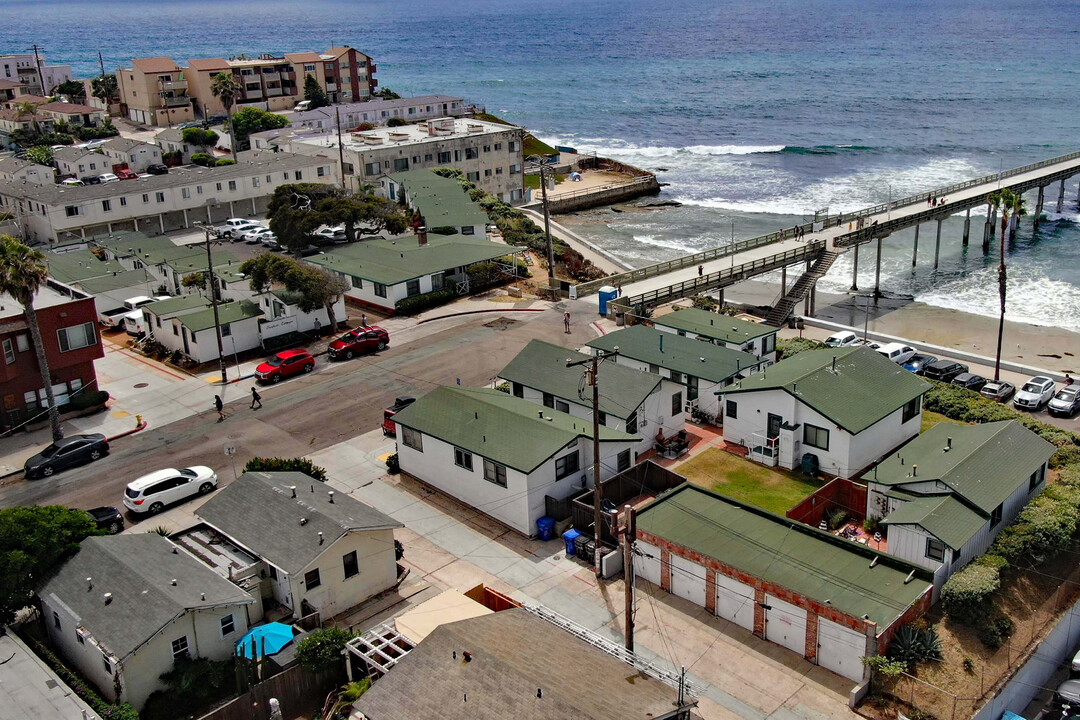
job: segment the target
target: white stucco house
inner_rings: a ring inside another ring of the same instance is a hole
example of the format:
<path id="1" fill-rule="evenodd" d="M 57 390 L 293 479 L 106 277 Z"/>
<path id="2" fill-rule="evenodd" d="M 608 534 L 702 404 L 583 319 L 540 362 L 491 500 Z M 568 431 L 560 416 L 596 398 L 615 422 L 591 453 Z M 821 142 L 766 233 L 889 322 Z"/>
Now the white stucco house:
<path id="1" fill-rule="evenodd" d="M 247 592 L 216 573 L 172 541 L 153 532 L 86 538 L 78 552 L 42 581 L 38 589 L 49 642 L 70 665 L 91 682 L 110 701 L 127 701 L 139 709 L 153 691 L 165 688 L 158 676 L 173 669 L 175 661 L 185 657 L 224 660 L 232 656 L 237 642 L 258 618 L 248 616 L 257 601 Z"/>
<path id="2" fill-rule="evenodd" d="M 105 155 L 110 161 L 113 167 L 124 166 L 137 173 L 144 173 L 149 165 L 162 163 L 162 148 L 157 145 L 127 138 L 115 137 L 106 142 L 101 148 Z"/>
<path id="3" fill-rule="evenodd" d="M 592 422 L 492 389 L 439 387 L 393 416 L 397 427 L 398 460 L 402 471 L 527 536 L 537 535 L 536 521 L 545 514 L 545 495 L 560 500 L 592 485 Z M 641 438 L 618 429 L 603 426 L 600 430 L 601 481 L 631 466 L 633 452 Z"/>
<path id="4" fill-rule="evenodd" d="M 768 363 L 777 362 L 777 335 L 780 328 L 690 307 L 652 318 L 652 322 L 656 329 L 751 353 Z"/>
<path id="5" fill-rule="evenodd" d="M 661 433 L 666 439 L 684 429 L 688 415 L 687 390 L 682 384 L 655 374 L 608 362 L 599 370 L 600 386 L 599 401 L 600 425 L 639 436 L 634 459 L 653 448 L 655 440 Z M 560 346 L 534 339 L 508 364 L 498 374 L 497 379 L 509 383 L 511 395 L 592 422 L 592 398 L 590 389 L 586 387 L 584 399 L 579 393 L 584 367 L 567 367 L 567 359 L 580 355 Z"/>
<path id="6" fill-rule="evenodd" d="M 69 177 L 81 180 L 91 176 L 95 177 L 105 173 L 111 172 L 112 161 L 101 151 L 71 146 L 56 149 L 53 155 L 60 177 Z"/>
<path id="7" fill-rule="evenodd" d="M 881 518 L 887 528 L 887 552 L 934 572 L 934 599 L 949 576 L 985 552 L 999 532 L 1014 520 L 1032 498 L 1044 489 L 1048 462 L 1057 448 L 1014 420 L 972 425 L 939 424 L 890 455 L 862 477 L 867 486 L 866 516 Z"/>
<path id="8" fill-rule="evenodd" d="M 815 454 L 820 473 L 846 478 L 855 476 L 921 432 L 922 397 L 931 385 L 866 346 L 806 351 L 784 360 L 722 390 L 724 440 L 749 447 L 749 459 L 790 469 L 800 467 L 804 454 Z"/>

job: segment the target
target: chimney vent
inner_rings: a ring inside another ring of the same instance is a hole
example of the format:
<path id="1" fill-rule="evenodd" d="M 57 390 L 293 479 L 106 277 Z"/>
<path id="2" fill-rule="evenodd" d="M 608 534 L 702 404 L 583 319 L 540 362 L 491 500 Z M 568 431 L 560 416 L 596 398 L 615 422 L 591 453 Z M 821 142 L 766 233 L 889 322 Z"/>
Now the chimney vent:
<path id="1" fill-rule="evenodd" d="M 947 440 L 946 451 L 950 450 L 952 446 L 952 438 L 948 436 Z"/>
<path id="2" fill-rule="evenodd" d="M 289 487 L 292 499 L 297 497 L 296 492 L 296 486 L 289 486 Z"/>
<path id="3" fill-rule="evenodd" d="M 912 469 L 912 476 L 915 477 L 917 476 L 917 464 L 913 464 Z"/>
<path id="4" fill-rule="evenodd" d="M 319 543 L 321 545 L 323 544 L 324 540 L 323 532 L 319 531 L 318 533 Z"/>
<path id="5" fill-rule="evenodd" d="M 112 593 L 104 593 L 103 598 L 106 605 L 107 605 L 111 602 L 113 597 Z"/>
<path id="6" fill-rule="evenodd" d="M 306 525 L 308 521 L 307 518 L 303 517 L 301 518 L 300 519 L 300 525 L 302 526 Z"/>
<path id="7" fill-rule="evenodd" d="M 329 501 L 330 505 L 334 503 L 334 497 L 335 493 L 332 490 L 328 492 Z"/>
<path id="8" fill-rule="evenodd" d="M 88 586 L 88 590 L 92 590 L 93 588 L 92 578 L 87 576 L 86 581 Z"/>
<path id="9" fill-rule="evenodd" d="M 171 579 L 171 584 L 172 586 L 176 586 L 177 584 L 177 580 L 178 579 L 175 578 Z"/>
<path id="10" fill-rule="evenodd" d="M 417 227 L 416 231 L 418 239 L 419 246 L 425 246 L 428 244 L 427 231 L 427 227 L 422 225 Z"/>

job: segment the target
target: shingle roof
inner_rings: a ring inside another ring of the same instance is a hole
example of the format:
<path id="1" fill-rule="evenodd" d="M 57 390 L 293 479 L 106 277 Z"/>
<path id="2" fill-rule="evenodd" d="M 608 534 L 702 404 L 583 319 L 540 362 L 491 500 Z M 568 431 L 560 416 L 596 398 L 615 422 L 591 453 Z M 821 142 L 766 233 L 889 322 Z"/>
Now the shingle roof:
<path id="1" fill-rule="evenodd" d="M 498 373 L 498 377 L 547 393 L 579 405 L 591 405 L 591 393 L 583 400 L 578 393 L 583 371 L 581 367 L 566 367 L 567 358 L 582 359 L 581 355 L 561 346 L 534 339 L 507 365 Z M 624 420 L 639 408 L 646 399 L 663 382 L 660 376 L 608 362 L 600 372 L 599 406 L 602 412 Z"/>
<path id="2" fill-rule="evenodd" d="M 762 361 L 752 354 L 719 345 L 715 345 L 661 331 L 642 325 L 634 325 L 587 342 L 587 346 L 612 352 L 617 346 L 622 356 L 714 382 L 722 382 L 749 368 L 758 366 Z"/>
<path id="3" fill-rule="evenodd" d="M 198 517 L 254 553 L 290 575 L 301 571 L 338 539 L 349 532 L 401 528 L 403 524 L 344 493 L 336 493 L 331 503 L 327 486 L 300 472 L 245 472 L 239 479 L 215 494 L 195 512 Z M 292 497 L 290 486 L 296 486 L 296 498 Z"/>
<path id="4" fill-rule="evenodd" d="M 102 155 L 103 160 L 105 159 L 102 153 L 95 153 L 95 151 L 90 149 L 77 147 L 66 147 L 59 148 L 52 153 L 55 160 L 65 160 L 69 162 L 73 162 L 89 154 L 93 154 Z"/>
<path id="5" fill-rule="evenodd" d="M 486 226 L 489 217 L 478 204 L 471 200 L 457 180 L 440 176 L 429 170 L 415 170 L 389 175 L 390 179 L 405 187 L 410 202 L 421 214 L 428 229 L 446 226 L 458 228 L 469 225 Z"/>
<path id="6" fill-rule="evenodd" d="M 1026 484 L 1031 473 L 1048 460 L 1057 448 L 1014 420 L 973 425 L 938 424 L 885 459 L 864 479 L 878 484 L 896 486 L 909 486 L 935 480 L 943 482 L 957 494 L 988 515 L 1020 486 Z M 917 466 L 917 475 L 912 476 L 912 466 Z M 910 492 L 915 492 L 911 487 L 904 487 Z"/>
<path id="7" fill-rule="evenodd" d="M 919 525 L 951 548 L 959 550 L 988 522 L 989 516 L 980 513 L 969 507 L 952 495 L 933 495 L 914 498 L 905 502 L 883 521 L 889 525 Z"/>
<path id="8" fill-rule="evenodd" d="M 123 659 L 186 610 L 232 604 L 243 605 L 255 602 L 248 594 L 176 546 L 172 541 L 155 533 L 137 533 L 86 538 L 82 543 L 81 549 L 40 584 L 39 595 L 47 600 L 54 598 L 68 607 L 80 618 L 81 625 L 112 654 Z M 107 604 L 104 599 L 104 593 L 111 593 L 113 599 Z M 92 578 L 92 590 L 88 590 L 87 578 Z"/>
<path id="9" fill-rule="evenodd" d="M 101 146 L 102 148 L 119 152 L 126 152 L 136 147 L 150 144 L 135 139 L 120 137 L 113 137 Z"/>
<path id="10" fill-rule="evenodd" d="M 224 325 L 260 316 L 264 313 L 258 306 L 247 300 L 225 302 L 218 305 L 218 315 L 220 324 Z M 215 323 L 212 305 L 203 310 L 179 316 L 180 323 L 193 333 L 214 327 Z"/>
<path id="11" fill-rule="evenodd" d="M 741 571 L 777 584 L 857 618 L 867 615 L 882 631 L 889 626 L 930 587 L 932 576 L 928 571 L 886 554 L 687 483 L 664 494 L 637 512 L 637 529 L 690 549 Z M 915 580 L 905 583 L 905 579 L 914 570 Z"/>
<path id="12" fill-rule="evenodd" d="M 439 626 L 356 701 L 353 707 L 371 720 L 395 720 L 399 718 L 439 718 L 443 720 L 505 720 L 509 718 L 544 718 L 548 720 L 627 720 L 664 719 L 676 716 L 677 691 L 523 609 L 516 608 Z M 463 661 L 462 652 L 469 652 L 470 662 Z M 684 709 L 697 703 L 688 697 Z"/>
<path id="13" fill-rule="evenodd" d="M 717 339 L 732 343 L 743 343 L 762 336 L 778 332 L 779 328 L 761 323 L 756 323 L 695 308 L 685 308 L 678 311 L 665 314 L 652 320 L 653 324 L 690 332 L 710 338 Z"/>
<path id="14" fill-rule="evenodd" d="M 0 159 L 0 172 L 13 173 L 36 164 L 23 158 L 9 157 Z"/>
<path id="15" fill-rule="evenodd" d="M 718 392 L 724 395 L 774 389 L 782 389 L 853 434 L 859 433 L 926 392 L 931 387 L 928 383 L 870 348 L 860 347 L 831 348 L 801 352 Z"/>
<path id="16" fill-rule="evenodd" d="M 529 473 L 577 438 L 592 436 L 592 422 L 553 410 L 493 389 L 486 389 L 443 386 L 435 389 L 395 415 L 395 422 L 525 473 Z M 601 426 L 601 441 L 635 441 L 639 437 Z"/>
<path id="17" fill-rule="evenodd" d="M 83 104 L 63 102 L 50 102 L 38 106 L 39 110 L 61 114 L 86 114 L 105 113 L 103 109 L 90 106 Z"/>
<path id="18" fill-rule="evenodd" d="M 26 84 L 6 79 L 0 79 L 0 90 L 17 89 L 15 88 L 26 87 L 28 86 Z"/>
<path id="19" fill-rule="evenodd" d="M 172 59 L 168 57 L 153 57 L 149 58 L 137 58 L 132 60 L 133 67 L 143 73 L 152 74 L 173 71 L 180 69 Z"/>

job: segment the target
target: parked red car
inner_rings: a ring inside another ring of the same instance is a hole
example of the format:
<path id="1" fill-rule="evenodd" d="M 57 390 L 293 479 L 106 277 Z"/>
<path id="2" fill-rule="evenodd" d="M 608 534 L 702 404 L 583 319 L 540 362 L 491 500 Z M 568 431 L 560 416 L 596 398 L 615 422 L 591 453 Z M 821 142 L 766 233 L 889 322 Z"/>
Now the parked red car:
<path id="1" fill-rule="evenodd" d="M 261 364 L 256 368 L 255 375 L 259 381 L 277 383 L 282 379 L 302 372 L 307 373 L 312 371 L 315 366 L 315 359 L 305 349 L 295 349 L 280 352 L 267 361 Z"/>
<path id="2" fill-rule="evenodd" d="M 366 326 L 357 328 L 348 332 L 328 345 L 328 353 L 331 359 L 350 359 L 355 355 L 383 349 L 389 344 L 389 333 L 384 329 L 377 326 Z"/>
<path id="3" fill-rule="evenodd" d="M 125 180 L 136 179 L 140 176 L 135 172 L 129 169 L 119 169 L 115 173 L 120 180 Z"/>

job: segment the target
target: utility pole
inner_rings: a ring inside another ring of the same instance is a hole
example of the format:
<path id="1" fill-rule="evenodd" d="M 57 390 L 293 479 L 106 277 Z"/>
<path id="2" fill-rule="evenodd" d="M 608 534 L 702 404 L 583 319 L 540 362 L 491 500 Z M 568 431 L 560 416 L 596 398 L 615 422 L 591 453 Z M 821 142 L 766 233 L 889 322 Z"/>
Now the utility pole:
<path id="1" fill-rule="evenodd" d="M 227 375 L 219 315 L 216 282 L 213 270 L 211 251 L 211 229 L 209 225 L 198 221 L 197 225 L 201 225 L 205 234 L 205 244 L 207 257 L 208 277 L 210 292 L 210 297 L 212 305 L 217 343 L 219 354 L 219 366 L 222 383 L 227 382 Z"/>
<path id="2" fill-rule="evenodd" d="M 625 648 L 631 653 L 634 649 L 634 608 L 633 595 L 634 589 L 633 546 L 636 536 L 636 519 L 634 507 L 628 503 L 625 507 L 626 513 L 626 518 L 623 536 L 625 600 Z"/>
<path id="3" fill-rule="evenodd" d="M 34 53 L 35 65 L 39 78 L 42 89 L 42 95 L 47 97 L 49 93 L 49 89 L 45 87 L 39 54 L 39 49 L 35 42 L 32 48 Z M 43 53 L 44 48 L 39 48 Z"/>
<path id="4" fill-rule="evenodd" d="M 551 160 L 537 155 L 532 155 L 527 160 L 539 168 L 545 231 L 547 256 L 549 275 L 549 288 L 552 294 L 552 301 L 558 300 L 558 283 L 555 273 L 555 263 L 553 245 L 550 229 L 550 216 L 547 189 L 547 174 L 550 170 Z"/>
<path id="5" fill-rule="evenodd" d="M 343 148 L 341 133 L 340 110 L 339 106 L 335 106 L 336 125 L 339 154 L 339 159 L 342 175 L 342 185 L 347 190 L 349 189 L 348 184 L 345 179 L 345 166 Z"/>
<path id="6" fill-rule="evenodd" d="M 102 53 L 99 51 L 98 56 L 99 54 L 99 65 L 101 74 L 101 78 L 105 76 Z"/>
<path id="7" fill-rule="evenodd" d="M 601 560 L 602 556 L 602 546 L 601 541 L 603 520 L 601 502 L 599 420 L 599 394 L 598 373 L 599 365 L 605 360 L 616 357 L 619 351 L 617 347 L 612 351 L 597 351 L 591 357 L 577 361 L 567 360 L 566 367 L 588 366 L 585 375 L 588 384 L 592 386 L 592 416 L 593 431 L 592 435 L 594 480 L 594 559 L 595 573 L 598 579 L 602 576 Z"/>

